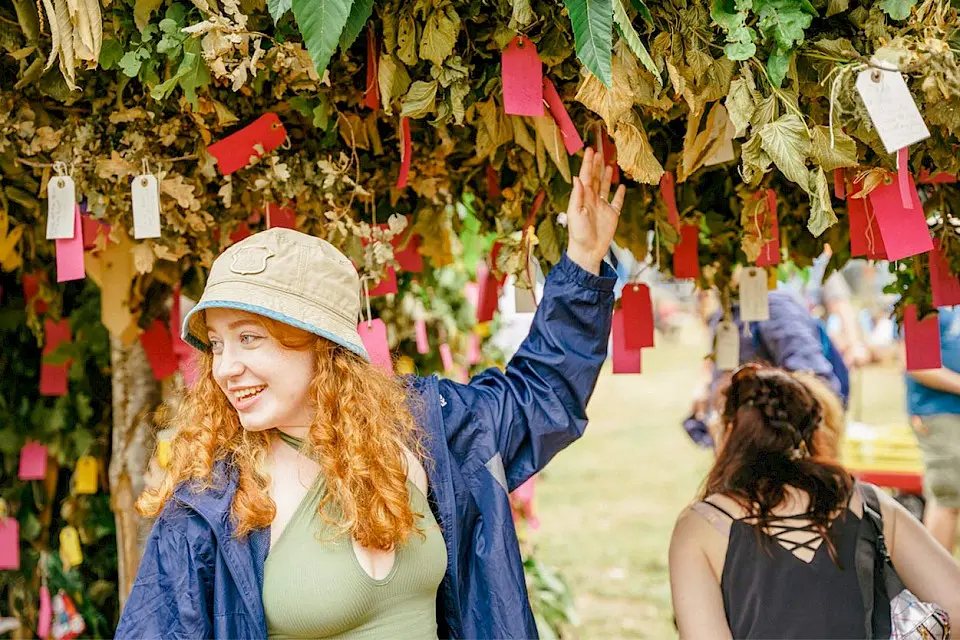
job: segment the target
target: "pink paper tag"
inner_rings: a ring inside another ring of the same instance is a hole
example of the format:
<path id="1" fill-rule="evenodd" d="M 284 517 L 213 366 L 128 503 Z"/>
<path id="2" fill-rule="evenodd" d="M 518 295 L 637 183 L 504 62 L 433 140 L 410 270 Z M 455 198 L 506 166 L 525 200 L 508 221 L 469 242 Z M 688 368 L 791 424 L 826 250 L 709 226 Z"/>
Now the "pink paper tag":
<path id="1" fill-rule="evenodd" d="M 504 109 L 506 114 L 526 116 L 544 116 L 543 95 L 542 65 L 533 41 L 521 35 L 513 38 L 502 53 L 502 80 Z"/>
<path id="2" fill-rule="evenodd" d="M 46 478 L 47 460 L 47 447 L 35 441 L 28 440 L 22 449 L 20 454 L 18 478 L 22 480 L 42 480 Z"/>
<path id="3" fill-rule="evenodd" d="M 910 194 L 910 187 L 909 180 L 910 176 L 908 164 L 909 158 L 908 148 L 905 147 L 898 150 L 897 155 L 898 179 L 898 185 L 900 192 L 902 208 L 910 210 L 914 208 L 912 198 Z"/>
<path id="4" fill-rule="evenodd" d="M 462 384 L 468 384 L 470 377 L 468 369 L 464 365 L 456 367 L 457 380 Z"/>
<path id="5" fill-rule="evenodd" d="M 677 207 L 675 189 L 675 180 L 674 175 L 670 172 L 663 172 L 660 182 L 661 197 L 662 197 L 668 210 L 668 222 L 674 227 L 679 229 L 679 212 Z"/>
<path id="6" fill-rule="evenodd" d="M 845 183 L 846 179 L 845 170 L 842 168 L 838 168 L 833 170 L 834 186 L 834 194 L 836 198 L 841 200 L 845 199 L 846 195 Z"/>
<path id="7" fill-rule="evenodd" d="M 758 222 L 765 236 L 770 238 L 762 247 L 760 255 L 756 261 L 754 266 L 765 267 L 779 264 L 781 257 L 780 235 L 778 222 L 776 193 L 771 189 L 767 189 L 765 194 L 767 201 L 767 210 L 760 218 Z M 763 192 L 758 192 L 757 197 L 763 197 Z"/>
<path id="8" fill-rule="evenodd" d="M 934 249 L 929 256 L 929 265 L 931 285 L 934 306 L 938 307 L 960 305 L 960 278 L 951 272 L 949 264 L 941 250 L 939 240 L 936 240 Z"/>
<path id="9" fill-rule="evenodd" d="M 14 518 L 8 517 L 0 518 L 0 570 L 19 570 L 20 566 L 19 533 L 19 522 Z"/>
<path id="10" fill-rule="evenodd" d="M 933 245 L 921 203 L 912 176 L 908 176 L 908 192 L 913 204 L 911 209 L 904 208 L 901 199 L 901 191 L 896 183 L 882 184 L 871 192 L 868 197 L 879 227 L 888 260 L 893 261 L 931 251 Z"/>
<path id="11" fill-rule="evenodd" d="M 470 281 L 466 283 L 464 291 L 464 297 L 468 304 L 469 304 L 475 308 L 477 308 L 479 301 L 479 285 L 475 282 Z"/>
<path id="12" fill-rule="evenodd" d="M 412 148 L 409 118 L 405 117 L 401 117 L 400 121 L 401 149 L 401 166 L 396 185 L 396 189 L 402 189 L 406 186 L 412 158 Z"/>
<path id="13" fill-rule="evenodd" d="M 673 274 L 676 279 L 694 279 L 699 278 L 700 274 L 698 249 L 699 239 L 699 230 L 696 224 L 683 224 L 680 229 L 680 240 L 674 249 L 673 260 Z"/>
<path id="14" fill-rule="evenodd" d="M 623 320 L 626 329 L 625 344 L 630 350 L 654 346 L 654 320 L 653 309 L 649 287 L 645 284 L 627 284 L 622 291 L 621 302 L 623 314 Z"/>
<path id="15" fill-rule="evenodd" d="M 613 338 L 613 352 L 612 357 L 614 374 L 630 374 L 642 372 L 641 349 L 630 349 L 626 343 L 626 318 L 622 308 L 614 311 L 612 328 Z"/>
<path id="16" fill-rule="evenodd" d="M 74 238 L 55 240 L 57 272 L 57 281 L 62 282 L 83 279 L 85 275 L 85 271 L 83 255 L 84 248 L 83 225 L 80 214 L 80 207 L 75 205 Z"/>
<path id="17" fill-rule="evenodd" d="M 149 329 L 141 334 L 140 340 L 152 369 L 155 380 L 162 380 L 176 372 L 179 366 L 178 358 L 174 350 L 169 330 L 161 320 L 155 319 Z"/>
<path id="18" fill-rule="evenodd" d="M 398 286 L 396 272 L 393 267 L 388 267 L 385 276 L 378 282 L 376 286 L 370 289 L 369 293 L 370 297 L 374 297 L 398 293 Z"/>
<path id="19" fill-rule="evenodd" d="M 582 139 L 567 111 L 556 89 L 550 79 L 544 76 L 543 81 L 543 93 L 551 114 L 561 132 L 566 150 L 571 156 L 585 147 Z"/>
<path id="20" fill-rule="evenodd" d="M 942 367 L 941 350 L 941 345 L 938 314 L 936 313 L 927 316 L 922 320 L 918 320 L 916 305 L 907 305 L 904 310 L 904 338 L 906 350 L 906 371 L 937 369 Z"/>
<path id="21" fill-rule="evenodd" d="M 439 347 L 439 351 L 445 372 L 450 372 L 454 370 L 454 362 L 451 350 L 447 343 L 442 343 Z"/>
<path id="22" fill-rule="evenodd" d="M 52 610 L 50 594 L 47 586 L 43 584 L 40 589 L 37 631 L 38 638 L 45 639 L 49 636 L 52 620 Z"/>
<path id="23" fill-rule="evenodd" d="M 417 319 L 414 324 L 416 340 L 417 350 L 419 354 L 425 354 L 429 352 L 430 348 L 428 339 L 426 322 L 421 319 Z"/>
<path id="24" fill-rule="evenodd" d="M 481 361 L 481 340 L 479 335 L 472 333 L 468 342 L 467 361 L 470 366 L 473 366 L 477 364 Z"/>
<path id="25" fill-rule="evenodd" d="M 376 318 L 370 322 L 362 321 L 358 327 L 359 334 L 365 348 L 370 356 L 371 364 L 380 368 L 389 374 L 393 374 L 393 364 L 388 344 L 386 327 L 382 319 Z"/>

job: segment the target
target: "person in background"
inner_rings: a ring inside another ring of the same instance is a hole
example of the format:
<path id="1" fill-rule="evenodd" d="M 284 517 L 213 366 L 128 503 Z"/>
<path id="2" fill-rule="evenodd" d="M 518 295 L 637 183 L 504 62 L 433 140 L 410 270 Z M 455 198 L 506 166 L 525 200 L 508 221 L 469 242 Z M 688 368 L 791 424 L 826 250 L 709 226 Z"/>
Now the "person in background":
<path id="1" fill-rule="evenodd" d="M 785 370 L 748 364 L 733 374 L 721 397 L 722 430 L 717 457 L 698 502 L 681 512 L 670 543 L 669 566 L 673 606 L 681 639 L 774 638 L 850 639 L 867 637 L 867 620 L 873 637 L 891 637 L 890 601 L 875 597 L 872 615 L 868 616 L 858 576 L 857 560 L 863 504 L 860 491 L 873 490 L 856 484 L 849 473 L 824 455 L 823 409 L 808 389 Z M 921 601 L 936 603 L 955 620 L 960 619 L 960 566 L 901 505 L 882 492 L 877 492 L 883 519 L 883 534 L 895 568 L 903 582 Z"/>
<path id="2" fill-rule="evenodd" d="M 943 307 L 939 311 L 942 363 L 941 369 L 915 371 L 906 373 L 908 411 L 921 449 L 925 466 L 924 491 L 928 500 L 924 515 L 924 521 L 934 537 L 950 552 L 955 548 L 958 534 L 958 515 L 960 511 L 960 307 Z"/>

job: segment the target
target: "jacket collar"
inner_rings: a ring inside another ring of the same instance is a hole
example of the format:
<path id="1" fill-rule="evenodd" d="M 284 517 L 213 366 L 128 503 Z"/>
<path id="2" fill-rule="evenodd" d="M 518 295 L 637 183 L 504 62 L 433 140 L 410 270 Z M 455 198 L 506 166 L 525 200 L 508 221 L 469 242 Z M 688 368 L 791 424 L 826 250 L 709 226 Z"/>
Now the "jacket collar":
<path id="1" fill-rule="evenodd" d="M 231 507 L 238 484 L 237 473 L 226 460 L 220 460 L 215 463 L 210 486 L 202 488 L 183 482 L 173 493 L 177 501 L 191 508 L 206 521 L 216 540 L 220 552 L 241 596 L 251 622 L 256 627 L 260 638 L 267 635 L 262 599 L 263 569 L 270 542 L 270 527 L 254 530 L 246 538 L 238 538 L 235 534 L 235 528 L 231 514 Z"/>

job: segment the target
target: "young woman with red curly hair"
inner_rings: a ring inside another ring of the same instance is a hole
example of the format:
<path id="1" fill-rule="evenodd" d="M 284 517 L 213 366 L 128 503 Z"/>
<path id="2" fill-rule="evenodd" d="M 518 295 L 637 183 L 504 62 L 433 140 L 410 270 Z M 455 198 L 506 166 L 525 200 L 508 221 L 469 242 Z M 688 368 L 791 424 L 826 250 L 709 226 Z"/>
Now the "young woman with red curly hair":
<path id="1" fill-rule="evenodd" d="M 569 242 L 565 256 L 551 272 L 529 336 L 503 373 L 492 368 L 465 385 L 435 378 L 394 379 L 371 365 L 356 329 L 361 303 L 360 282 L 351 262 L 325 241 L 282 228 L 256 234 L 231 247 L 214 262 L 201 300 L 184 320 L 184 339 L 201 350 L 199 380 L 176 417 L 171 460 L 163 484 L 140 497 L 140 513 L 157 518 L 132 591 L 124 607 L 116 637 L 329 638 L 537 637 L 507 495 L 584 432 L 586 406 L 607 353 L 616 275 L 603 261 L 616 228 L 625 188 L 621 186 L 609 202 L 611 171 L 588 149 L 567 210 Z"/>
<path id="2" fill-rule="evenodd" d="M 791 374 L 780 369 L 746 365 L 734 373 L 724 394 L 722 416 L 724 431 L 716 461 L 707 478 L 702 500 L 680 514 L 671 542 L 669 558 L 673 603 L 681 638 L 702 639 L 748 638 L 815 639 L 891 638 L 891 602 L 870 562 L 880 555 L 863 544 L 880 546 L 864 516 L 863 495 L 870 502 L 876 493 L 885 543 L 900 579 L 922 601 L 937 603 L 955 620 L 960 619 L 960 567 L 902 506 L 882 492 L 855 483 L 851 475 L 831 459 L 834 435 L 823 432 L 823 410 L 814 393 Z M 896 638 L 949 638 L 949 629 L 937 617 L 938 635 L 920 633 Z M 869 599 L 864 595 L 862 573 L 879 589 Z"/>

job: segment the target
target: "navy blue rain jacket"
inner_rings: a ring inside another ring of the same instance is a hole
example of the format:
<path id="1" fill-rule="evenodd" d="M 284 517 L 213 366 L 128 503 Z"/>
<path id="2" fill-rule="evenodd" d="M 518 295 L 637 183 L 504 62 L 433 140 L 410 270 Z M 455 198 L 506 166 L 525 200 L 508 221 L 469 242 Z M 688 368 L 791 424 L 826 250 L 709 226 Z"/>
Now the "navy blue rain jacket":
<path id="1" fill-rule="evenodd" d="M 449 562 L 436 598 L 439 637 L 468 638 L 536 638 L 537 632 L 530 606 L 508 494 L 547 464 L 560 451 L 581 436 L 587 424 L 586 407 L 606 356 L 614 299 L 615 272 L 605 263 L 600 277 L 589 273 L 565 256 L 550 274 L 529 335 L 504 372 L 492 368 L 474 377 L 467 386 L 435 377 L 411 379 L 412 387 L 423 399 L 419 422 L 426 435 L 430 504 L 444 534 Z M 228 463 L 220 462 L 215 470 L 214 489 L 197 490 L 186 484 L 179 486 L 153 526 L 135 582 L 121 616 L 116 638 L 265 638 L 267 634 L 261 595 L 264 567 L 270 540 L 269 528 L 255 531 L 243 539 L 235 537 L 230 508 L 238 479 Z"/>

